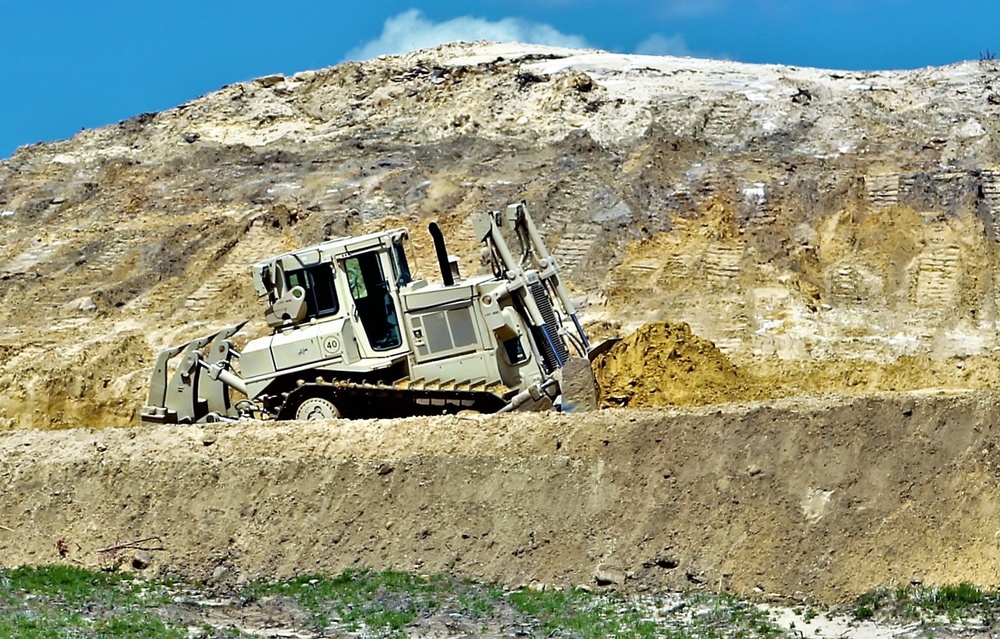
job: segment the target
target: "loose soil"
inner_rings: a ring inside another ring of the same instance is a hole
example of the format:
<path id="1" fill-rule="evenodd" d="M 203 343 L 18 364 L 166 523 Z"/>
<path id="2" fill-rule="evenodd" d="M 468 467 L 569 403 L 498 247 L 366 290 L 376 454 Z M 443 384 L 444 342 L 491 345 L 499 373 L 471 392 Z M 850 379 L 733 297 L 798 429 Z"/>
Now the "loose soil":
<path id="1" fill-rule="evenodd" d="M 233 582 L 363 566 L 460 575 L 503 584 L 597 585 L 597 580 L 629 589 L 698 587 L 756 596 L 778 595 L 837 602 L 880 585 L 910 582 L 996 584 L 1000 576 L 994 519 L 1000 502 L 1000 437 L 997 395 L 980 392 L 959 394 L 902 394 L 857 398 L 819 398 L 679 410 L 606 410 L 583 415 L 527 414 L 354 422 L 257 424 L 64 431 L 17 431 L 0 435 L 0 555 L 6 565 L 73 561 L 93 568 L 115 558 L 97 550 L 135 539 L 158 536 L 164 550 L 154 552 L 153 574 Z"/>
<path id="2" fill-rule="evenodd" d="M 742 372 L 711 342 L 694 335 L 686 324 L 648 323 L 617 343 L 593 362 L 601 400 L 605 406 L 629 407 L 680 406 L 712 404 L 761 398 L 765 393 L 750 376 Z"/>

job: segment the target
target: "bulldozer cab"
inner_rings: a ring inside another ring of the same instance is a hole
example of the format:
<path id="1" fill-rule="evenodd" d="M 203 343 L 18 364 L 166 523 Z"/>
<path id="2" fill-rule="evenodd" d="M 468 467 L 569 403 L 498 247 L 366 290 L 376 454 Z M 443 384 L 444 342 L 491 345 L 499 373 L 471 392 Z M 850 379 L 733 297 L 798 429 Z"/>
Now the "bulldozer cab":
<path id="1" fill-rule="evenodd" d="M 404 228 L 352 238 L 336 239 L 273 258 L 255 265 L 253 271 L 255 287 L 260 296 L 267 296 L 270 304 L 264 315 L 275 333 L 316 321 L 339 320 L 352 324 L 360 347 L 372 357 L 386 357 L 404 349 L 406 340 L 401 329 L 399 289 L 413 281 L 404 246 L 407 234 Z"/>

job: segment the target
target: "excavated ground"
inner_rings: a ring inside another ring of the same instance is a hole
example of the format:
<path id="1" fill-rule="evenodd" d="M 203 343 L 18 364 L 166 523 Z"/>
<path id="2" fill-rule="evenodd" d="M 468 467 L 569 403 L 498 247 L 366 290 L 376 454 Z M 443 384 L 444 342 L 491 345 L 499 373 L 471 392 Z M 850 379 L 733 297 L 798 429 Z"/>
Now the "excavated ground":
<path id="1" fill-rule="evenodd" d="M 1000 578 L 996 517 L 1000 502 L 1000 404 L 995 393 L 895 394 L 856 398 L 829 397 L 682 410 L 610 410 L 571 416 L 526 414 L 359 422 L 297 423 L 59 431 L 16 431 L 0 435 L 0 552 L 6 565 L 70 561 L 96 567 L 132 559 L 97 550 L 140 538 L 157 537 L 152 572 L 218 583 L 366 566 L 432 573 L 440 571 L 508 584 L 618 584 L 624 587 L 708 588 L 761 596 L 777 594 L 833 602 L 878 586 L 920 578 L 926 584 L 966 581 L 994 585 Z"/>
<path id="2" fill-rule="evenodd" d="M 129 559 L 96 550 L 138 538 L 159 536 L 153 572 L 229 580 L 365 565 L 462 574 L 514 584 L 620 582 L 624 586 L 700 587 L 834 599 L 895 581 L 998 583 L 994 527 L 1000 478 L 993 388 L 1000 386 L 1000 144 L 1000 62 L 986 60 L 907 72 L 844 72 L 477 42 L 232 85 L 164 113 L 146 114 L 57 143 L 27 146 L 0 163 L 0 564 L 76 561 L 95 566 Z M 606 410 L 586 416 L 535 415 L 320 424 L 266 424 L 142 429 L 134 427 L 156 350 L 252 318 L 240 340 L 266 332 L 246 271 L 258 259 L 336 236 L 408 226 L 415 272 L 436 279 L 426 222 L 438 221 L 467 275 L 480 268 L 468 217 L 525 198 L 575 297 L 592 338 L 626 337 L 596 368 Z"/>

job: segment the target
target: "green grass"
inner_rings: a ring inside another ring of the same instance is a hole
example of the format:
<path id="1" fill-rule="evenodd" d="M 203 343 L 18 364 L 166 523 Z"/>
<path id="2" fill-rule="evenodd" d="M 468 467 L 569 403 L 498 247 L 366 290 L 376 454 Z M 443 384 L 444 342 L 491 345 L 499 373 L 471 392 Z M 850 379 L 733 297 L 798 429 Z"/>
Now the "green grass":
<path id="1" fill-rule="evenodd" d="M 750 604 L 727 597 L 688 595 L 687 615 L 680 619 L 664 613 L 655 596 L 643 598 L 614 593 L 573 590 L 510 590 L 445 576 L 424 577 L 395 571 L 352 570 L 336 576 L 308 575 L 276 583 L 259 581 L 244 587 L 231 601 L 231 614 L 238 619 L 241 610 L 271 597 L 279 600 L 272 603 L 286 609 L 304 611 L 309 619 L 302 626 L 316 632 L 359 633 L 373 637 L 404 637 L 408 626 L 436 615 L 440 624 L 459 617 L 463 631 L 473 635 L 478 631 L 534 637 L 653 639 L 721 639 L 725 637 L 765 639 L 778 635 L 764 613 Z M 15 639 L 81 637 L 159 639 L 177 639 L 187 636 L 187 625 L 171 624 L 169 611 L 178 607 L 170 593 L 174 584 L 147 582 L 120 574 L 89 571 L 67 566 L 0 570 L 0 637 Z M 227 639 L 244 636 L 235 630 L 201 625 L 203 636 Z"/>
<path id="2" fill-rule="evenodd" d="M 540 627 L 547 636 L 567 635 L 584 639 L 608 637 L 622 637 L 635 638 L 675 636 L 653 622 L 645 619 L 625 598 L 618 596 L 599 596 L 579 590 L 563 590 L 551 591 L 521 590 L 508 593 L 505 598 L 517 611 L 526 616 L 529 621 Z"/>
<path id="3" fill-rule="evenodd" d="M 338 577 L 306 576 L 274 584 L 257 582 L 242 592 L 243 601 L 249 602 L 265 596 L 290 596 L 311 614 L 310 622 L 314 630 L 324 630 L 334 621 L 349 632 L 362 630 L 383 637 L 399 637 L 410 623 L 437 613 L 456 614 L 487 622 L 500 617 L 518 619 L 519 631 L 535 636 L 569 636 L 583 639 L 604 637 L 643 638 L 680 636 L 641 618 L 640 614 L 626 605 L 624 598 L 567 590 L 549 591 L 521 590 L 506 592 L 496 587 L 440 576 L 427 578 L 394 572 L 347 571 Z"/>
<path id="4" fill-rule="evenodd" d="M 89 571 L 70 566 L 49 566 L 37 568 L 23 567 L 10 570 L 0 570 L 0 637 L 13 639 L 82 637 L 156 639 L 180 639 L 187 636 L 186 629 L 170 626 L 156 616 L 146 612 L 165 602 L 165 596 L 155 588 L 124 575 Z"/>
<path id="5" fill-rule="evenodd" d="M 729 595 L 713 595 L 695 594 L 690 597 L 692 603 L 700 604 L 698 613 L 694 615 L 689 626 L 695 636 L 701 639 L 717 639 L 730 638 L 743 639 L 758 638 L 767 639 L 786 636 L 784 632 L 772 622 L 767 614 L 752 604 L 735 598 Z"/>
<path id="6" fill-rule="evenodd" d="M 93 572 L 70 566 L 58 565 L 38 568 L 22 567 L 5 572 L 3 582 L 12 591 L 20 591 L 33 594 L 41 594 L 73 604 L 91 599 L 95 594 L 119 596 L 119 587 L 126 581 L 121 575 L 109 573 Z"/>
<path id="7" fill-rule="evenodd" d="M 383 636 L 399 636 L 404 628 L 419 618 L 430 616 L 441 610 L 474 618 L 485 618 L 493 615 L 501 590 L 443 576 L 423 577 L 395 571 L 348 570 L 337 576 L 307 575 L 279 583 L 257 582 L 241 591 L 241 600 L 248 602 L 267 596 L 289 596 L 310 613 L 310 626 L 320 631 L 336 621 L 349 631 L 365 629 Z"/>
<path id="8" fill-rule="evenodd" d="M 780 631 L 769 623 L 767 615 L 755 607 L 729 598 L 706 598 L 699 604 L 709 610 L 695 621 L 695 633 L 684 629 L 685 622 L 671 623 L 649 618 L 650 610 L 632 597 L 611 593 L 594 593 L 581 590 L 542 590 L 524 589 L 505 591 L 492 586 L 440 576 L 426 578 L 403 573 L 361 570 L 346 572 L 336 577 L 304 576 L 278 583 L 257 582 L 245 588 L 240 595 L 244 604 L 275 596 L 290 597 L 309 613 L 311 630 L 320 631 L 334 627 L 350 632 L 361 632 L 378 637 L 401 637 L 411 623 L 438 613 L 461 615 L 499 626 L 502 632 L 534 637 L 572 637 L 582 639 L 613 637 L 625 639 L 671 639 L 740 637 L 765 638 L 780 636 Z"/>
<path id="9" fill-rule="evenodd" d="M 861 595 L 855 602 L 853 616 L 858 620 L 919 621 L 930 623 L 944 619 L 952 623 L 975 618 L 991 625 L 1000 610 L 1000 593 L 985 591 L 969 583 L 934 587 L 909 587 L 880 588 Z"/>
<path id="10" fill-rule="evenodd" d="M 416 619 L 418 614 L 432 613 L 438 604 L 434 595 L 440 579 L 433 580 L 395 571 L 377 572 L 364 570 L 345 572 L 333 578 L 317 575 L 308 575 L 277 583 L 258 582 L 246 588 L 241 594 L 243 601 L 251 601 L 266 596 L 290 596 L 311 614 L 310 624 L 317 630 L 325 629 L 335 620 L 345 625 L 349 631 L 357 630 L 363 626 L 373 631 L 394 634 Z"/>

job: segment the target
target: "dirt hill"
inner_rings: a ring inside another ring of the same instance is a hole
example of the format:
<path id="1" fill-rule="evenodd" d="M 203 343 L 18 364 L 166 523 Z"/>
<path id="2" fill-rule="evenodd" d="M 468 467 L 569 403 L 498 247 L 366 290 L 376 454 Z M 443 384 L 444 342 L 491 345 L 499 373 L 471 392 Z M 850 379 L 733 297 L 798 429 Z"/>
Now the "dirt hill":
<path id="1" fill-rule="evenodd" d="M 0 425 L 3 562 L 50 561 L 55 541 L 64 537 L 79 560 L 94 562 L 93 548 L 133 534 L 170 537 L 160 569 L 188 574 L 222 565 L 240 575 L 342 567 L 346 561 L 442 570 L 511 581 L 587 582 L 598 564 L 633 585 L 728 584 L 742 591 L 813 590 L 828 598 L 915 573 L 995 584 L 988 516 L 996 510 L 991 478 L 993 395 L 872 395 L 885 391 L 992 389 L 1000 382 L 997 331 L 1000 187 L 1000 63 L 990 60 L 903 72 L 846 72 L 476 42 L 236 84 L 161 113 L 146 114 L 57 143 L 26 146 L 0 164 Z M 438 221 L 467 275 L 480 267 L 468 215 L 525 198 L 578 300 L 591 337 L 627 336 L 646 323 L 627 351 L 603 366 L 606 404 L 691 406 L 786 397 L 774 407 L 685 409 L 681 412 L 606 411 L 577 421 L 549 414 L 512 422 L 456 419 L 314 426 L 240 426 L 202 439 L 201 429 L 89 430 L 134 425 L 155 350 L 252 317 L 240 340 L 266 332 L 246 267 L 262 257 L 333 237 L 401 225 L 410 226 L 417 271 L 435 278 L 427 222 Z M 530 425 L 530 445 L 513 447 L 508 430 Z M 851 394 L 856 399 L 814 400 L 825 393 Z M 453 433 L 482 444 L 470 450 Z"/>
<path id="2" fill-rule="evenodd" d="M 80 134 L 64 142 L 24 147 L 0 165 L 0 379 L 0 425 L 55 427 L 123 423 L 134 419 L 154 349 L 261 314 L 247 277 L 247 264 L 265 255 L 339 235 L 399 224 L 411 226 L 420 266 L 434 276 L 425 223 L 437 219 L 468 274 L 479 267 L 467 215 L 525 197 L 597 332 L 626 334 L 645 321 L 685 322 L 735 361 L 786 378 L 819 375 L 821 391 L 993 385 L 995 376 L 998 174 L 998 62 L 984 61 L 906 72 L 859 73 L 481 43 L 458 45 L 232 85 L 179 107 Z M 902 358 L 909 362 L 906 375 L 888 371 Z M 259 319 L 247 329 L 249 336 L 266 330 Z"/>

